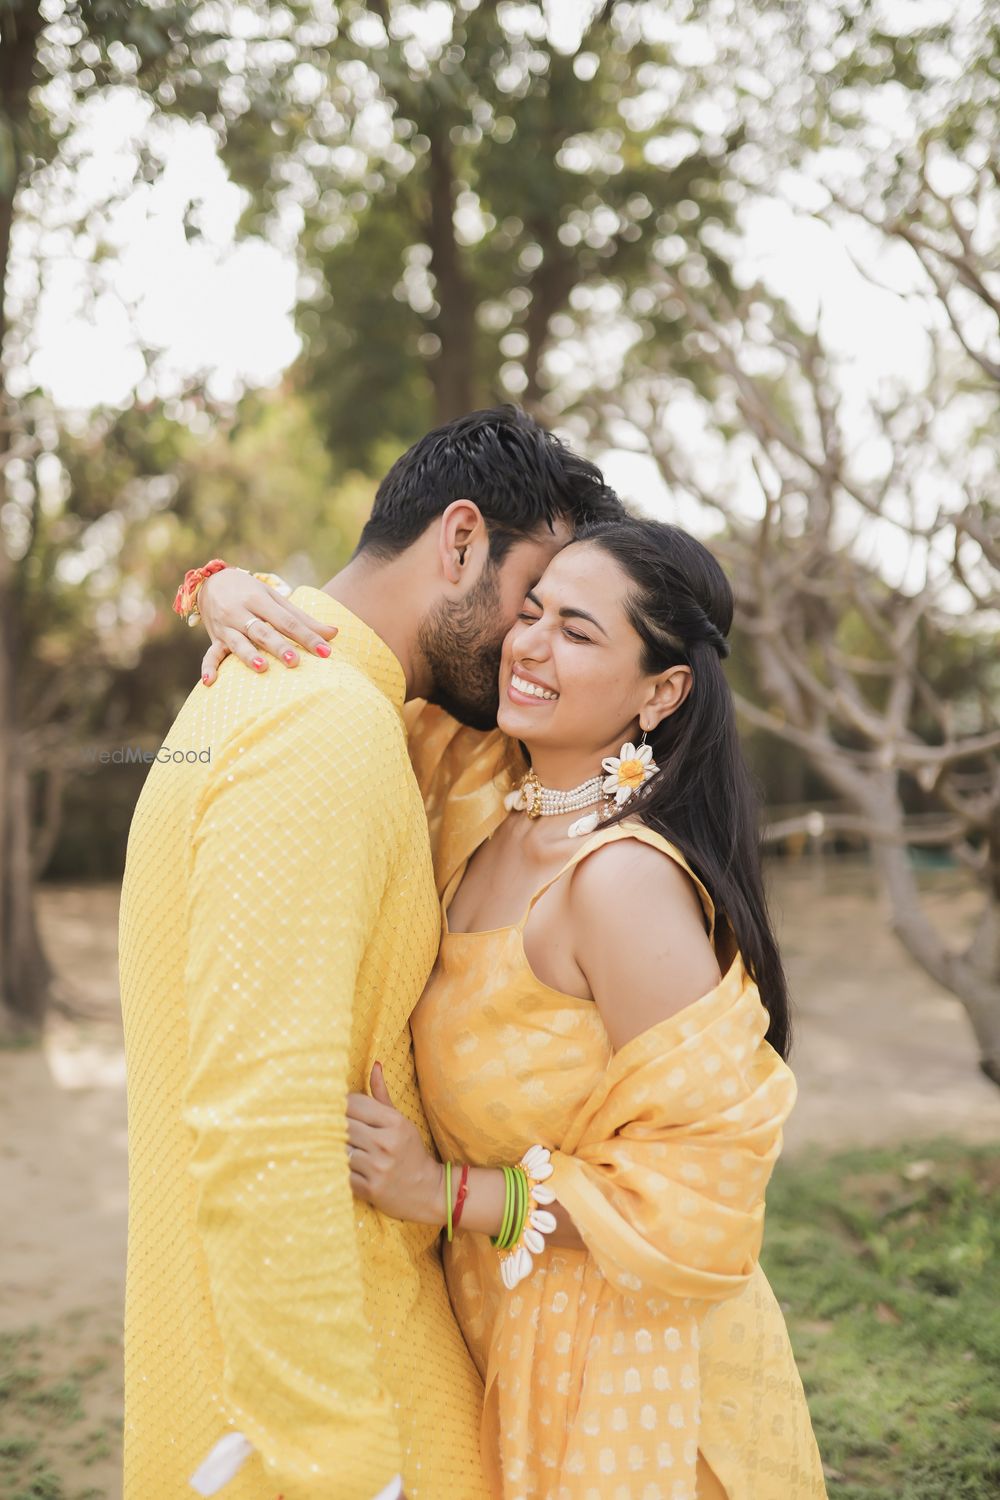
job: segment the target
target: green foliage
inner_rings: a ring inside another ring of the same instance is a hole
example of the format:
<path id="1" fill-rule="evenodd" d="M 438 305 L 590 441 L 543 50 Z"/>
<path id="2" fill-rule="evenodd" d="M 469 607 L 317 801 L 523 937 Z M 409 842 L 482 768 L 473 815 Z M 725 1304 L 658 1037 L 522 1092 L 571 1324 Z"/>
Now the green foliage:
<path id="1" fill-rule="evenodd" d="M 828 1477 L 830 1500 L 941 1500 L 990 1500 L 1000 1483 L 1000 1424 L 995 1397 L 1000 1375 L 1000 1308 L 996 1296 L 1000 1255 L 1000 1148 L 970 1149 L 942 1141 L 916 1150 L 856 1151 L 825 1160 L 781 1165 L 769 1190 L 764 1266 L 787 1317 Z"/>
<path id="2" fill-rule="evenodd" d="M 138 741 L 154 749 L 197 680 L 208 640 L 202 631 L 185 630 L 170 607 L 185 570 L 218 555 L 247 568 L 273 568 L 294 582 L 321 585 L 347 560 L 370 505 L 372 484 L 357 474 L 335 475 L 308 401 L 291 387 L 247 397 L 228 420 L 209 421 L 196 398 L 167 410 L 160 404 L 96 416 L 82 433 L 44 427 L 53 445 L 19 464 L 8 510 L 10 535 L 18 537 L 18 564 L 12 581 L 20 643 L 15 659 L 15 688 L 39 794 L 52 776 L 67 776 L 64 832 L 49 872 L 68 877 L 113 878 L 120 872 L 129 820 L 144 774 L 143 767 L 101 767 L 81 759 L 86 749 Z"/>
<path id="3" fill-rule="evenodd" d="M 202 640 L 178 631 L 169 604 L 181 570 L 217 551 L 318 582 L 348 553 L 379 471 L 436 418 L 512 395 L 602 444 L 625 424 L 656 453 L 663 415 L 678 389 L 698 391 L 728 444 L 747 430 L 747 407 L 725 390 L 697 314 L 724 328 L 730 315 L 771 358 L 755 386 L 796 441 L 809 429 L 784 354 L 798 331 L 787 309 L 737 284 L 730 267 L 740 208 L 777 188 L 780 172 L 833 148 L 855 153 L 869 207 L 916 216 L 938 234 L 948 217 L 921 174 L 936 151 L 986 163 L 995 134 L 989 84 L 996 24 L 890 28 L 879 8 L 843 0 L 822 8 L 723 0 L 644 1 L 587 7 L 583 34 L 561 50 L 550 37 L 541 4 L 457 4 L 436 42 L 410 22 L 431 8 L 243 0 L 237 38 L 223 6 L 66 0 L 45 6 L 7 1 L 0 22 L 28 61 L 0 106 L 0 169 L 19 176 L 21 217 L 36 213 L 85 103 L 109 89 L 137 90 L 157 121 L 167 114 L 207 125 L 247 199 L 242 227 L 295 245 L 302 267 L 304 356 L 279 396 L 247 396 L 235 411 L 215 409 L 195 387 L 180 400 L 94 415 L 86 431 L 70 431 L 34 392 L 19 418 L 41 438 L 20 471 L 5 474 L 4 536 L 15 563 L 20 657 L 51 673 L 45 707 L 53 731 L 36 763 L 43 770 L 50 745 L 109 729 L 151 733 L 195 678 Z M 926 643 L 932 684 L 958 683 L 968 711 L 997 685 L 979 647 Z M 879 646 L 845 608 L 844 647 L 879 660 Z M 32 318 L 31 293 L 15 309 L 7 362 L 12 368 Z M 892 103 L 916 125 L 903 151 L 879 123 Z M 776 795 L 796 772 L 769 748 L 761 758 Z M 163 168 L 153 128 L 135 167 L 149 181 Z M 118 823 L 119 812 L 96 833 L 81 822 L 73 848 L 96 849 Z M 885 697 L 885 678 L 863 680 L 873 705 Z M 59 471 L 45 499 L 40 464 Z M 22 709 L 31 724 L 30 691 L 22 675 Z M 97 258 L 111 252 L 90 224 Z M 669 287 L 676 276 L 695 312 Z"/>
<path id="4" fill-rule="evenodd" d="M 613 309 L 632 326 L 632 336 L 678 344 L 686 329 L 673 308 L 662 311 L 648 290 L 664 241 L 701 266 L 722 291 L 732 286 L 728 263 L 717 247 L 719 230 L 732 222 L 734 196 L 729 163 L 740 134 L 718 136 L 695 126 L 699 79 L 674 63 L 669 45 L 648 36 L 651 8 L 605 7 L 596 12 L 573 56 L 551 44 L 540 5 L 456 7 L 447 41 L 420 44 L 403 23 L 386 28 L 368 7 L 345 2 L 338 32 L 309 53 L 311 107 L 299 107 L 302 77 L 292 79 L 271 123 L 243 121 L 228 131 L 223 154 L 234 176 L 255 195 L 246 223 L 267 232 L 278 198 L 295 203 L 302 220 L 300 255 L 320 284 L 300 317 L 309 345 L 304 367 L 337 465 L 371 469 L 375 444 L 388 438 L 403 447 L 436 419 L 514 395 L 537 409 L 561 382 L 550 353 Z M 685 143 L 662 159 L 663 140 L 676 136 Z M 701 368 L 693 349 L 681 358 L 685 370 Z"/>

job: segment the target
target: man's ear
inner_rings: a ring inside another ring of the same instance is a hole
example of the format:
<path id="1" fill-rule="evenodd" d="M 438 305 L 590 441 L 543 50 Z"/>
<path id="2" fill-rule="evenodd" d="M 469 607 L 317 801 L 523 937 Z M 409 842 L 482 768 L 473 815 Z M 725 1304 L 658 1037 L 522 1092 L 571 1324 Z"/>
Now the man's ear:
<path id="1" fill-rule="evenodd" d="M 471 500 L 461 499 L 452 502 L 442 514 L 438 531 L 439 558 L 442 572 L 450 583 L 460 585 L 468 574 L 473 555 L 480 547 L 487 548 L 486 526 L 479 508 Z"/>
<path id="2" fill-rule="evenodd" d="M 679 665 L 668 669 L 657 677 L 651 695 L 641 709 L 639 715 L 640 727 L 650 733 L 667 717 L 682 705 L 691 689 L 693 681 L 691 669 L 688 665 Z"/>

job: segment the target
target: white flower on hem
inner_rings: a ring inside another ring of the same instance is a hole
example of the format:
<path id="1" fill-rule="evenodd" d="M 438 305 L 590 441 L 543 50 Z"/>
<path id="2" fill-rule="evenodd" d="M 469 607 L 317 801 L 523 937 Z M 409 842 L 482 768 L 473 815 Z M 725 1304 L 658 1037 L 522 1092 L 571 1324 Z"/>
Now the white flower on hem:
<path id="1" fill-rule="evenodd" d="M 653 752 L 649 745 L 636 746 L 630 743 L 622 746 L 620 757 L 606 757 L 602 762 L 603 769 L 607 773 L 603 786 L 604 795 L 613 796 L 618 806 L 623 805 L 633 793 L 655 774 L 658 768 L 653 759 Z"/>

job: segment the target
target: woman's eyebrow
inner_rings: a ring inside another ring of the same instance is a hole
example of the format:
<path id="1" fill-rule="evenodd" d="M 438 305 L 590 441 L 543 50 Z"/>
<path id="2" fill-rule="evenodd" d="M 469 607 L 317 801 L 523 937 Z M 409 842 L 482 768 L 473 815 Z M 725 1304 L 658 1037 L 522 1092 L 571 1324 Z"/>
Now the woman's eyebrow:
<path id="1" fill-rule="evenodd" d="M 572 607 L 563 607 L 558 611 L 560 618 L 582 618 L 593 624 L 609 639 L 608 633 L 595 617 L 583 610 Z M 532 590 L 526 594 L 526 599 L 530 600 L 535 606 L 544 611 L 544 604 Z"/>

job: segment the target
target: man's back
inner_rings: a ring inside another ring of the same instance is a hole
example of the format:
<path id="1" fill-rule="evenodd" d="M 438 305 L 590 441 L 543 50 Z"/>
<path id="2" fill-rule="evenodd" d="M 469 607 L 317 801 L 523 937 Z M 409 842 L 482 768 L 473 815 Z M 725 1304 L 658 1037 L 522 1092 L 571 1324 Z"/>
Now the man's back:
<path id="1" fill-rule="evenodd" d="M 411 1500 L 477 1500 L 486 1493 L 479 1465 L 480 1386 L 447 1303 L 434 1229 L 384 1219 L 349 1195 L 344 1093 L 365 1090 L 373 1062 L 380 1059 L 394 1103 L 427 1133 L 413 1071 L 407 1022 L 438 952 L 439 924 L 422 803 L 410 769 L 401 719 L 402 669 L 381 641 L 327 595 L 300 589 L 295 602 L 341 627 L 329 663 L 307 657 L 297 671 L 252 676 L 228 662 L 215 687 L 192 692 L 165 742 L 172 757 L 210 749 L 211 763 L 168 758 L 151 769 L 134 816 L 122 899 L 120 953 L 129 1088 L 130 1218 L 126 1332 L 125 1500 L 173 1500 L 226 1431 L 241 1430 L 258 1451 L 223 1490 L 228 1500 L 370 1500 L 401 1466 Z"/>

